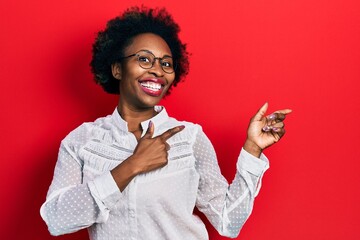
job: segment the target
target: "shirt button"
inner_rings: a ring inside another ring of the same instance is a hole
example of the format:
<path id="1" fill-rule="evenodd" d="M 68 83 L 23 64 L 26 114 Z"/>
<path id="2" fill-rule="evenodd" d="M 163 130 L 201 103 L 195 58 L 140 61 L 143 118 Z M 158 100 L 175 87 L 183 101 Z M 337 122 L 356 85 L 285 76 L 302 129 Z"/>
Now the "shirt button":
<path id="1" fill-rule="evenodd" d="M 129 214 L 131 218 L 134 218 L 135 216 L 135 212 L 132 208 L 130 211 L 129 209 Z"/>

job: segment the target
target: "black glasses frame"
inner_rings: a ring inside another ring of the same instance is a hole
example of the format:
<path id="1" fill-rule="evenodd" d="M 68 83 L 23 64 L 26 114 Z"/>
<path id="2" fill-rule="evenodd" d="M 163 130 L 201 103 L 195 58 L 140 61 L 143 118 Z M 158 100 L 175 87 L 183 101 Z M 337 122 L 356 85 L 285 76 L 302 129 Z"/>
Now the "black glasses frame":
<path id="1" fill-rule="evenodd" d="M 158 59 L 160 63 L 160 65 L 162 69 L 165 73 L 171 74 L 175 72 L 176 68 L 176 66 L 175 62 L 173 62 L 173 66 L 172 71 L 165 70 L 163 65 L 162 64 L 163 59 L 171 58 L 172 60 L 172 57 L 168 56 L 162 57 L 164 58 L 156 57 L 155 56 L 152 52 L 144 50 L 142 50 L 138 52 L 124 57 L 121 57 L 120 60 L 121 60 L 132 57 L 137 56 L 138 58 L 137 60 L 140 67 L 144 69 L 151 69 L 154 65 L 156 60 Z M 143 56 L 139 53 L 144 52 L 152 55 L 153 56 L 153 60 L 150 67 L 146 67 L 142 66 L 140 61 L 139 58 L 141 56 Z"/>

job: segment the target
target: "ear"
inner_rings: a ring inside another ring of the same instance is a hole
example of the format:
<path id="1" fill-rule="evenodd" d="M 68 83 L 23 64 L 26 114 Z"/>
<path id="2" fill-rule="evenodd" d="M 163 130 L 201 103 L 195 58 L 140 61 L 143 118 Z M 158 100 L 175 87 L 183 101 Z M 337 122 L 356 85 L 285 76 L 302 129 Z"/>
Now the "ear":
<path id="1" fill-rule="evenodd" d="M 119 63 L 113 63 L 111 66 L 112 74 L 115 79 L 120 80 L 121 80 L 122 73 L 121 64 Z"/>

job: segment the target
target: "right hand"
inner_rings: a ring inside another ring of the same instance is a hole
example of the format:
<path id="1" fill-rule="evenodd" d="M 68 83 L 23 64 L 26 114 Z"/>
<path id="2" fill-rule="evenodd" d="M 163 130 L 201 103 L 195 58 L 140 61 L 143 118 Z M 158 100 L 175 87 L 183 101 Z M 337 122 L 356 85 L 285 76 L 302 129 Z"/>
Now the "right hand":
<path id="1" fill-rule="evenodd" d="M 154 125 L 150 120 L 149 125 L 146 133 L 139 141 L 136 147 L 132 156 L 128 158 L 129 163 L 137 170 L 134 171 L 138 173 L 143 173 L 151 171 L 162 167 L 166 165 L 168 161 L 168 151 L 170 147 L 167 143 L 166 140 L 183 130 L 185 126 L 178 126 L 168 130 L 160 135 L 153 138 L 154 129 Z"/>

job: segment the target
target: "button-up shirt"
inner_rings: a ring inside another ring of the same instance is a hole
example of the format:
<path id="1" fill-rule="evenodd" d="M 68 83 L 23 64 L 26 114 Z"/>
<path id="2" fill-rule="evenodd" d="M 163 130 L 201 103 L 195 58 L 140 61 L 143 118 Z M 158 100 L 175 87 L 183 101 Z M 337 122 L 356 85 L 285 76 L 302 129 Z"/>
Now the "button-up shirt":
<path id="1" fill-rule="evenodd" d="M 84 123 L 68 135 L 61 143 L 53 179 L 47 195 L 46 201 L 42 206 L 40 212 L 52 235 L 57 235 L 74 232 L 80 229 L 88 228 L 90 239 L 95 240 L 111 239 L 118 240 L 140 239 L 153 240 L 165 239 L 178 240 L 206 240 L 208 236 L 204 223 L 193 212 L 195 206 L 205 215 L 221 235 L 236 237 L 252 211 L 254 199 L 260 188 L 262 175 L 269 167 L 268 161 L 263 154 L 258 159 L 242 149 L 238 158 L 235 177 L 230 185 L 221 173 L 213 146 L 199 125 L 174 119 L 168 116 L 164 107 L 156 106 L 157 116 L 141 123 L 144 135 L 147 131 L 149 120 L 155 125 L 154 137 L 176 126 L 185 125 L 185 129 L 166 141 L 170 146 L 168 153 L 168 164 L 160 169 L 137 175 L 121 193 L 110 172 L 115 167 L 132 155 L 138 143 L 135 137 L 128 129 L 127 121 L 123 120 L 116 109 L 113 114 L 90 123 Z"/>

